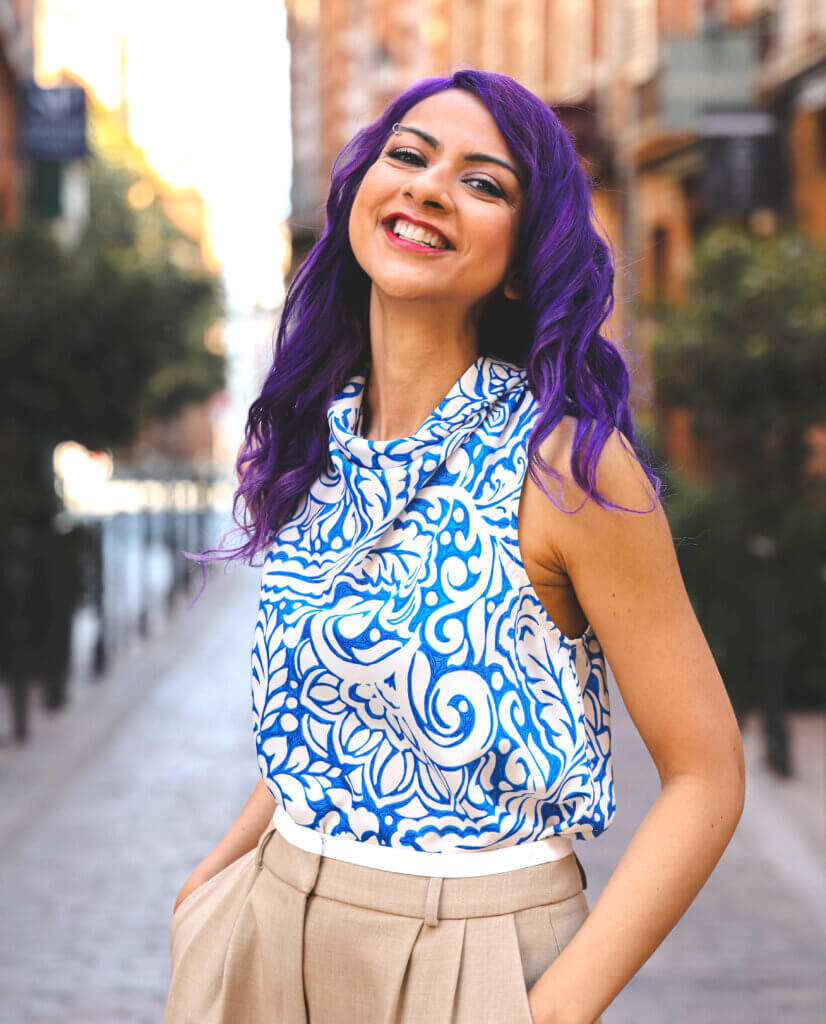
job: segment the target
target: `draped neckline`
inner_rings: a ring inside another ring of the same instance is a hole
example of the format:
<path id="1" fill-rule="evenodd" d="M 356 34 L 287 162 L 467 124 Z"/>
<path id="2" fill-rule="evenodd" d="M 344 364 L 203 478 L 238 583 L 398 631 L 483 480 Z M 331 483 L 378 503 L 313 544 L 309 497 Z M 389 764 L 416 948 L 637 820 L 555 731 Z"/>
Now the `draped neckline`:
<path id="1" fill-rule="evenodd" d="M 330 430 L 331 452 L 337 453 L 353 466 L 376 470 L 410 469 L 416 463 L 433 470 L 441 461 L 447 449 L 452 450 L 484 421 L 487 411 L 511 392 L 526 385 L 526 375 L 524 369 L 501 358 L 489 355 L 480 355 L 466 368 L 415 432 L 407 437 L 383 440 L 371 440 L 362 436 L 363 410 L 362 404 L 369 372 L 369 363 L 352 375 L 330 404 L 327 413 Z"/>

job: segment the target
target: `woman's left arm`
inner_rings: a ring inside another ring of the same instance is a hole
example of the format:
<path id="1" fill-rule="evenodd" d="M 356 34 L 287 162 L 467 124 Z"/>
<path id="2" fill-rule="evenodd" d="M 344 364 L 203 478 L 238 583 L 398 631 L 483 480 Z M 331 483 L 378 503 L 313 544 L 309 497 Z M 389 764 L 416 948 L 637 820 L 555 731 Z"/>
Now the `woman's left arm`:
<path id="1" fill-rule="evenodd" d="M 723 682 L 685 589 L 666 517 L 626 440 L 615 430 L 601 454 L 596 476 L 597 488 L 613 502 L 634 509 L 656 508 L 650 514 L 603 509 L 590 500 L 574 515 L 558 511 L 547 499 L 548 555 L 563 563 L 582 607 L 599 640 L 630 715 L 656 765 L 662 788 L 579 930 L 533 986 L 528 997 L 536 1024 L 592 1024 L 660 945 L 702 889 L 734 833 L 744 807 L 745 763 L 739 728 Z M 569 443 L 548 460 L 565 478 L 565 504 L 577 508 L 585 496 L 572 480 L 565 459 L 570 457 Z M 560 493 L 552 478 L 542 478 L 551 493 Z"/>

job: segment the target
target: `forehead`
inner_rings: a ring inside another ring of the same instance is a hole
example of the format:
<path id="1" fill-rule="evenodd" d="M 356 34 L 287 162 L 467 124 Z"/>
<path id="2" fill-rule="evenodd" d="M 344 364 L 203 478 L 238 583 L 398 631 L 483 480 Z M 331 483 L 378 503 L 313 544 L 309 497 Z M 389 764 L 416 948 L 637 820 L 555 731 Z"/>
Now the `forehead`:
<path id="1" fill-rule="evenodd" d="M 492 116 L 481 100 L 466 90 L 448 89 L 428 97 L 408 109 L 400 118 L 401 122 L 429 131 L 447 147 L 460 146 L 479 149 L 484 145 L 487 152 L 505 157 L 512 156 Z"/>

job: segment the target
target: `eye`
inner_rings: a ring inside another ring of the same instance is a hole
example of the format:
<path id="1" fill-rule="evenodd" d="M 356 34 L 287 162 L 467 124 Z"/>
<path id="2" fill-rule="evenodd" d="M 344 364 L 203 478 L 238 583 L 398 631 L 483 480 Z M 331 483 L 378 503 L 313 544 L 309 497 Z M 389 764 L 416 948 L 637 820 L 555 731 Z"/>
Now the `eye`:
<path id="1" fill-rule="evenodd" d="M 402 158 L 410 156 L 421 165 L 424 163 L 423 158 L 414 150 L 402 148 L 396 148 L 388 151 L 387 155 L 406 162 L 411 162 Z M 485 194 L 500 198 L 504 198 L 504 193 L 495 183 L 488 179 L 480 177 L 473 177 L 465 180 L 469 182 L 480 182 L 486 186 Z"/>

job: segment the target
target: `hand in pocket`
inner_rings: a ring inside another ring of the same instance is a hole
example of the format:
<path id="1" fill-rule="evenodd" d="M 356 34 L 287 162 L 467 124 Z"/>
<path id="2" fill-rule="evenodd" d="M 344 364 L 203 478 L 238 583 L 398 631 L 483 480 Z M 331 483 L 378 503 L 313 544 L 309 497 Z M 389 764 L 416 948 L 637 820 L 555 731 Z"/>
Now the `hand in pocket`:
<path id="1" fill-rule="evenodd" d="M 215 876 L 203 876 L 194 872 L 189 877 L 180 890 L 173 907 L 173 917 L 186 899 L 209 881 Z"/>

